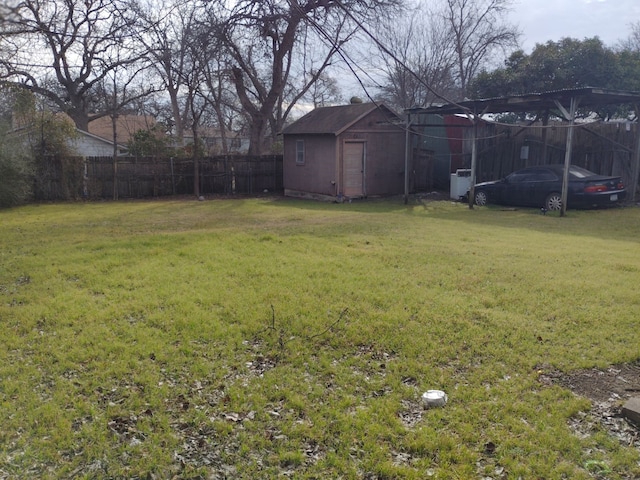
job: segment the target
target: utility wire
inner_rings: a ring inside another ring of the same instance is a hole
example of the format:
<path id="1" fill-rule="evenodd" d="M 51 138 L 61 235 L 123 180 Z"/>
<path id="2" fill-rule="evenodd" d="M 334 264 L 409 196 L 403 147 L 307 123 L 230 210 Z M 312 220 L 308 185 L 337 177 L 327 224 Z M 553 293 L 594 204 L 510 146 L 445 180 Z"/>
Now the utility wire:
<path id="1" fill-rule="evenodd" d="M 469 108 L 454 101 L 437 91 L 427 83 L 415 72 L 388 48 L 357 18 L 348 9 L 340 0 L 334 0 L 334 3 L 338 5 L 344 12 L 375 44 L 379 48 L 405 70 L 430 92 L 447 103 L 455 106 L 466 112 L 466 116 L 482 120 L 480 116 L 472 112 Z M 373 103 L 377 103 L 370 96 L 367 89 L 347 59 L 348 55 L 344 54 L 340 46 L 335 44 L 332 39 L 317 22 L 308 19 L 312 24 L 325 38 L 331 42 L 356 78 L 368 97 Z M 541 125 L 537 126 L 529 125 L 519 126 L 524 129 L 531 128 L 570 128 L 575 127 L 582 128 L 599 122 L 599 120 L 584 124 L 562 125 Z M 491 120 L 491 124 L 502 126 L 513 127 L 514 124 Z M 478 138 L 480 140 L 494 138 L 501 136 L 500 135 Z"/>
<path id="2" fill-rule="evenodd" d="M 410 75 L 414 77 L 418 82 L 429 90 L 433 95 L 449 104 L 454 105 L 465 111 L 470 115 L 477 116 L 467 107 L 465 107 L 454 101 L 437 91 L 427 83 L 416 73 L 410 68 L 390 50 L 374 35 L 369 30 L 360 20 L 356 18 L 340 0 L 334 0 L 335 3 L 344 11 L 346 15 L 354 21 L 358 26 L 384 53 L 388 55 L 398 64 L 408 71 Z"/>
<path id="3" fill-rule="evenodd" d="M 341 44 L 337 43 L 327 30 L 312 18 L 306 15 L 306 20 L 321 36 L 327 40 L 343 61 L 347 66 L 365 93 L 370 102 L 377 106 L 381 106 L 370 94 L 360 75 L 353 66 L 355 63 L 348 53 L 344 51 Z M 408 131 L 420 137 L 444 140 L 450 138 L 426 134 L 407 127 L 405 124 L 397 124 L 396 119 L 387 117 L 388 121 L 395 124 L 404 131 Z M 444 100 L 448 100 L 437 93 L 423 81 L 420 77 L 401 61 L 391 54 L 395 61 L 408 70 L 417 79 L 435 95 Z M 479 137 L 476 140 L 487 140 L 502 137 L 507 133 L 499 133 L 501 134 Z M 302 13 L 304 13 L 298 4 L 293 0 L 289 0 L 291 7 L 296 8 Z M 376 44 L 380 46 L 386 52 L 390 52 L 387 48 L 383 46 L 381 42 L 376 39 Z M 354 19 L 359 27 L 364 28 L 361 22 L 355 20 L 352 14 L 350 18 Z M 370 32 L 366 34 L 373 38 Z M 386 117 L 386 113 L 383 109 L 383 113 Z M 497 124 L 495 121 L 491 123 Z"/>

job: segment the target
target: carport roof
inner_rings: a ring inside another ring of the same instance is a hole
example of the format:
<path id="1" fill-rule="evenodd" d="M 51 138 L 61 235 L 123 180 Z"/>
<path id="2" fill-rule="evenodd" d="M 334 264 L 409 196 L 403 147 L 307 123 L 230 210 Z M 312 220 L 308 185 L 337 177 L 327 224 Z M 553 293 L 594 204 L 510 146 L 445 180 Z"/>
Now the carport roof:
<path id="1" fill-rule="evenodd" d="M 558 109 L 558 104 L 567 107 L 572 98 L 580 98 L 579 107 L 596 107 L 615 104 L 640 104 L 640 92 L 617 91 L 591 87 L 582 87 L 582 88 L 558 90 L 539 93 L 532 93 L 487 99 L 467 100 L 460 102 L 422 108 L 411 108 L 404 111 L 409 114 L 475 114 L 517 112 L 535 112 L 547 110 Z"/>

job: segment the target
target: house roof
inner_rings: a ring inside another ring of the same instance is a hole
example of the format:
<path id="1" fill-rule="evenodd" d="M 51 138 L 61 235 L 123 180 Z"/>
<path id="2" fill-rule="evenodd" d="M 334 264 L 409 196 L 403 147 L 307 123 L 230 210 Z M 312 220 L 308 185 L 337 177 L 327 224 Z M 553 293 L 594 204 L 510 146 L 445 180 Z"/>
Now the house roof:
<path id="1" fill-rule="evenodd" d="M 401 118 L 384 105 L 372 103 L 358 103 L 340 106 L 322 107 L 317 108 L 283 129 L 282 133 L 286 135 L 291 134 L 332 134 L 337 136 L 361 119 L 377 109 L 381 109 L 390 120 L 397 121 Z"/>
<path id="2" fill-rule="evenodd" d="M 76 128 L 76 132 L 81 136 L 83 136 L 104 144 L 107 145 L 113 145 L 113 141 L 112 140 L 108 140 L 102 137 L 80 129 Z M 127 147 L 119 142 L 117 145 L 119 149 L 124 149 Z"/>
<path id="3" fill-rule="evenodd" d="M 116 119 L 117 138 L 118 142 L 126 144 L 138 130 L 147 130 L 153 127 L 156 122 L 154 117 L 149 115 L 143 115 L 121 114 Z M 105 116 L 90 121 L 88 127 L 89 133 L 108 140 L 113 144 L 113 126 L 111 117 Z"/>

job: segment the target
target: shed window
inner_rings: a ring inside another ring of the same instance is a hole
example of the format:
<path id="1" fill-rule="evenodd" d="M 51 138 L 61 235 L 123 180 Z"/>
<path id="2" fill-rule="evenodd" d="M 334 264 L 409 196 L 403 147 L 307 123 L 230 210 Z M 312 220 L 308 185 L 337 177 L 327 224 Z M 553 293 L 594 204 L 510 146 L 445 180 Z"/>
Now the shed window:
<path id="1" fill-rule="evenodd" d="M 301 165 L 305 163 L 305 161 L 304 140 L 297 140 L 296 143 L 296 164 Z"/>

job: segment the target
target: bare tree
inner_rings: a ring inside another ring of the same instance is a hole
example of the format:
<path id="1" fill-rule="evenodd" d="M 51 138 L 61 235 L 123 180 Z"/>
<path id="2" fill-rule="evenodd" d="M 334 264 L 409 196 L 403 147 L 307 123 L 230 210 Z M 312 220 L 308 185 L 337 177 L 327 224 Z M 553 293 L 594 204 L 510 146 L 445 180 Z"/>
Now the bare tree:
<path id="1" fill-rule="evenodd" d="M 277 113 L 284 100 L 283 95 L 290 76 L 295 44 L 299 41 L 300 27 L 306 23 L 312 24 L 317 31 L 322 32 L 324 37 L 335 38 L 330 32 L 333 27 L 340 24 L 336 19 L 359 17 L 365 19 L 381 13 L 384 9 L 398 4 L 401 0 L 290 0 L 286 2 L 275 0 L 238 0 L 230 11 L 223 38 L 233 62 L 231 66 L 232 79 L 241 105 L 250 119 L 250 154 L 260 154 L 264 149 L 264 140 L 269 128 L 276 129 L 284 122 L 284 114 Z M 310 81 L 315 81 L 328 64 L 328 59 L 324 68 L 318 67 Z M 343 42 L 333 40 L 328 50 L 340 47 Z M 351 31 L 346 29 L 347 37 Z"/>
<path id="2" fill-rule="evenodd" d="M 309 90 L 305 97 L 314 108 L 323 107 L 341 101 L 341 91 L 338 82 L 336 78 L 324 72 L 323 74 L 319 75 L 316 81 L 311 85 Z M 315 71 L 311 71 L 310 74 L 314 75 Z"/>
<path id="3" fill-rule="evenodd" d="M 617 46 L 617 50 L 626 50 L 636 52 L 640 52 L 640 21 L 638 21 L 630 24 L 631 32 L 629 36 L 625 39 L 620 41 Z"/>
<path id="4" fill-rule="evenodd" d="M 185 146 L 185 135 L 188 130 L 192 137 L 192 143 L 189 147 L 194 167 L 194 176 L 193 191 L 196 196 L 200 196 L 200 159 L 201 153 L 200 138 L 201 121 L 206 111 L 205 92 L 205 73 L 208 59 L 213 49 L 209 47 L 209 32 L 203 26 L 202 18 L 204 12 L 197 3 L 180 3 L 160 4 L 151 2 L 144 6 L 138 6 L 138 15 L 146 28 L 140 32 L 140 39 L 146 45 L 149 57 L 168 95 L 173 119 L 174 135 L 179 146 Z M 215 31 L 214 33 L 212 42 L 216 43 Z"/>
<path id="5" fill-rule="evenodd" d="M 195 197 L 200 197 L 200 168 L 199 163 L 201 152 L 199 133 L 201 125 L 201 120 L 208 105 L 204 99 L 205 72 L 211 50 L 208 46 L 208 32 L 200 27 L 195 16 L 195 11 L 190 15 L 187 25 L 189 35 L 185 50 L 185 67 L 180 74 L 182 83 L 186 88 L 186 116 L 183 120 L 190 126 L 193 139 L 192 150 L 192 156 L 194 168 L 194 193 Z"/>
<path id="6" fill-rule="evenodd" d="M 294 46 L 288 66 L 287 81 L 279 100 L 274 114 L 270 119 L 270 126 L 273 139 L 280 132 L 293 110 L 299 102 L 312 103 L 314 107 L 323 106 L 328 102 L 338 100 L 339 92 L 336 80 L 330 76 L 330 68 L 335 60 L 336 55 L 357 33 L 357 25 L 350 25 L 347 17 L 336 16 L 332 21 L 328 20 L 323 26 L 313 18 L 309 18 L 300 26 L 298 40 Z"/>
<path id="7" fill-rule="evenodd" d="M 113 199 L 117 200 L 119 195 L 118 176 L 118 167 L 119 145 L 118 119 L 125 107 L 138 101 L 148 96 L 148 91 L 140 85 L 138 76 L 144 74 L 145 66 L 133 72 L 128 69 L 120 68 L 114 68 L 108 74 L 100 83 L 96 84 L 94 91 L 96 98 L 95 105 L 99 111 L 109 116 L 111 120 L 111 125 L 113 149 L 112 157 L 113 165 Z"/>
<path id="8" fill-rule="evenodd" d="M 389 23 L 381 29 L 380 38 L 383 43 L 385 51 L 381 52 L 382 61 L 385 71 L 385 80 L 381 89 L 381 96 L 385 101 L 402 109 L 418 105 L 423 106 L 448 98 L 453 98 L 457 89 L 454 75 L 456 69 L 454 48 L 448 33 L 448 26 L 442 16 L 433 14 L 427 5 L 421 4 L 402 20 Z"/>
<path id="9" fill-rule="evenodd" d="M 224 41 L 224 33 L 226 26 L 224 22 L 225 16 L 221 8 L 212 8 L 210 4 L 206 14 L 198 26 L 202 40 L 202 50 L 201 59 L 203 67 L 203 75 L 204 85 L 201 91 L 202 96 L 207 105 L 211 108 L 210 123 L 216 126 L 220 133 L 222 154 L 226 155 L 230 154 L 229 136 L 242 128 L 244 113 L 236 95 L 232 78 L 231 66 L 232 60 Z"/>
<path id="10" fill-rule="evenodd" d="M 193 90 L 193 86 L 186 83 L 194 80 L 189 54 L 193 51 L 190 47 L 190 43 L 193 39 L 198 16 L 202 14 L 200 7 L 194 3 L 150 0 L 146 3 L 138 3 L 133 5 L 142 27 L 138 32 L 140 40 L 146 47 L 149 58 L 160 80 L 162 88 L 166 93 L 171 107 L 173 132 L 179 145 L 183 145 L 185 132 L 189 127 L 190 102 L 188 90 Z"/>
<path id="11" fill-rule="evenodd" d="M 468 83 L 479 71 L 483 64 L 491 60 L 492 55 L 498 50 L 516 46 L 519 34 L 517 28 L 506 23 L 504 17 L 513 0 L 445 0 L 445 5 L 441 14 L 447 25 L 448 33 L 453 43 L 456 62 L 456 75 L 459 85 L 461 99 L 466 96 Z"/>
<path id="12" fill-rule="evenodd" d="M 240 106 L 237 101 L 231 80 L 231 74 L 228 68 L 227 62 L 224 56 L 224 51 L 218 51 L 218 55 L 210 55 L 207 59 L 204 69 L 204 78 L 206 87 L 206 91 L 203 95 L 206 102 L 212 109 L 215 116 L 215 122 L 220 132 L 222 153 L 227 156 L 230 152 L 229 135 L 237 133 L 241 126 L 242 111 Z"/>
<path id="13" fill-rule="evenodd" d="M 131 34 L 136 19 L 120 0 L 87 0 L 80 2 L 73 0 L 11 0 L 0 5 L 0 27 L 3 33 L 3 55 L 0 59 L 0 78 L 21 86 L 43 96 L 72 118 L 78 128 L 86 131 L 91 120 L 109 113 L 96 110 L 95 94 L 96 88 L 109 74 L 117 69 L 131 66 L 143 57 Z"/>

